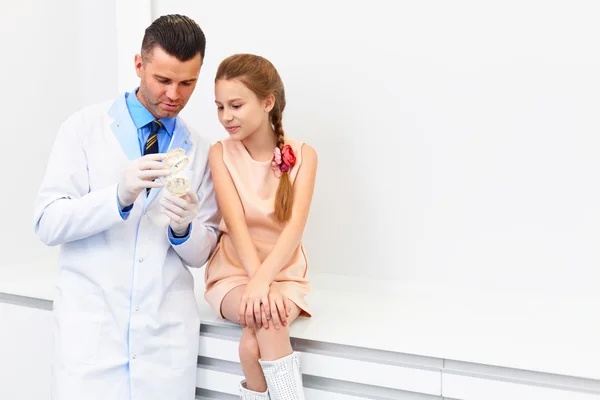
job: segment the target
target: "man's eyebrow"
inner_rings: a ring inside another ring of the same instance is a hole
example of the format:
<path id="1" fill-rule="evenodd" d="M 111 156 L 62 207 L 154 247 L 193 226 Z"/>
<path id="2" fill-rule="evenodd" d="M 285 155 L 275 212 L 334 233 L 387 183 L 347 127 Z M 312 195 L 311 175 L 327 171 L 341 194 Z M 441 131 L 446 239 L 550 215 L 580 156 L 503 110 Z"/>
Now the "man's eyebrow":
<path id="1" fill-rule="evenodd" d="M 158 74 L 154 74 L 154 78 L 155 77 L 159 79 L 171 81 L 171 79 L 167 77 Z M 191 78 L 187 79 L 182 81 L 183 82 L 192 82 L 197 81 L 197 78 Z"/>

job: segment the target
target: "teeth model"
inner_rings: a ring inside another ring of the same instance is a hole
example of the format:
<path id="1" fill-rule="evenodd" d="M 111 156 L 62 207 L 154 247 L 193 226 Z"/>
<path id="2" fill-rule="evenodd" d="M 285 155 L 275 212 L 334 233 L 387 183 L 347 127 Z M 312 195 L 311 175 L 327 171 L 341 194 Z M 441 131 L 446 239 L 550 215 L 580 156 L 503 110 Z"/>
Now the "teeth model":
<path id="1" fill-rule="evenodd" d="M 184 196 L 187 192 L 189 188 L 189 179 L 186 177 L 180 177 L 174 176 L 176 177 L 170 177 L 167 179 L 166 188 L 169 192 L 178 197 Z"/>
<path id="2" fill-rule="evenodd" d="M 184 176 L 178 176 L 186 167 L 189 163 L 189 159 L 182 148 L 176 148 L 167 152 L 166 157 L 163 161 L 167 166 L 171 173 L 171 174 L 166 180 L 166 188 L 169 192 L 178 197 L 181 197 L 185 195 L 189 189 L 189 178 Z"/>
<path id="3" fill-rule="evenodd" d="M 179 172 L 183 171 L 188 164 L 189 164 L 189 160 L 183 149 L 179 148 L 174 149 L 170 150 L 166 153 L 166 157 L 163 161 L 167 166 L 173 175 L 177 175 Z"/>

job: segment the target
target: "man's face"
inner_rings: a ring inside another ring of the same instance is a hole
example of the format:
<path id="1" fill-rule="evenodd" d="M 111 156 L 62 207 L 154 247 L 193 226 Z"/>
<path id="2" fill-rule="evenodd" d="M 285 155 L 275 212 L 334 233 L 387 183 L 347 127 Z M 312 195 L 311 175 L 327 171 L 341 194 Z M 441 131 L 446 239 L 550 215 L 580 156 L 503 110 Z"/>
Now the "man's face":
<path id="1" fill-rule="evenodd" d="M 138 97 L 142 104 L 157 118 L 174 117 L 185 107 L 195 88 L 202 64 L 200 53 L 188 61 L 183 62 L 168 54 L 159 46 L 155 46 L 144 60 L 139 54 L 135 58 L 135 66 L 137 75 L 141 79 Z"/>

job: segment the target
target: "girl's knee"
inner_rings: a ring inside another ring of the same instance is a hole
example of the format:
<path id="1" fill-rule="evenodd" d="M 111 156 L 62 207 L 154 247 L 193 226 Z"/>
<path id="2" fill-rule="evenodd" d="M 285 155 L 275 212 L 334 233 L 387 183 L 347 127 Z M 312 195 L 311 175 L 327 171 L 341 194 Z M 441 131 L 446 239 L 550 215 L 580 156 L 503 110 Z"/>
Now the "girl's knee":
<path id="1" fill-rule="evenodd" d="M 239 347 L 239 354 L 241 363 L 250 362 L 257 362 L 260 357 L 259 345 L 255 334 L 254 330 L 250 328 L 244 328 L 242 336 L 240 340 Z"/>
<path id="2" fill-rule="evenodd" d="M 255 329 L 255 336 L 259 336 L 258 340 L 264 342 L 274 342 L 282 340 L 289 340 L 289 335 L 290 335 L 288 326 L 285 327 L 281 326 L 277 330 L 271 323 L 267 329 L 263 328 L 259 328 Z"/>

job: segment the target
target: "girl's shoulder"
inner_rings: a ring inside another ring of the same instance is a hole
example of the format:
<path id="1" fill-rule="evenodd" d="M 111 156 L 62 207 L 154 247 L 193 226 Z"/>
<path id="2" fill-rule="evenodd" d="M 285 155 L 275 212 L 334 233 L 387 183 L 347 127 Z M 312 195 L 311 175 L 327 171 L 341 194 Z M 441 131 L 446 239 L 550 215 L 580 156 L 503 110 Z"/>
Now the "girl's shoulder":
<path id="1" fill-rule="evenodd" d="M 211 147 L 211 151 L 216 153 L 221 156 L 225 156 L 233 152 L 240 152 L 240 146 L 244 147 L 240 142 L 236 140 L 232 140 L 231 138 L 226 138 L 224 139 L 218 140 L 214 143 L 213 143 Z"/>
<path id="2" fill-rule="evenodd" d="M 229 137 L 222 139 L 216 141 L 212 146 L 213 147 L 217 146 L 221 148 L 222 149 L 229 148 L 239 143 L 239 141 L 233 140 Z"/>

